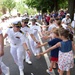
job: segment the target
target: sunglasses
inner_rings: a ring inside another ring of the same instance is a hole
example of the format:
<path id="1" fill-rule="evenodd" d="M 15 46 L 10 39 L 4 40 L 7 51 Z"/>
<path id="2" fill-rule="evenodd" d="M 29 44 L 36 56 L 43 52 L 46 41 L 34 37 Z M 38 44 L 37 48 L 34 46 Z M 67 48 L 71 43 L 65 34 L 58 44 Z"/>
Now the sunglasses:
<path id="1" fill-rule="evenodd" d="M 29 22 L 24 22 L 24 24 L 27 24 Z"/>

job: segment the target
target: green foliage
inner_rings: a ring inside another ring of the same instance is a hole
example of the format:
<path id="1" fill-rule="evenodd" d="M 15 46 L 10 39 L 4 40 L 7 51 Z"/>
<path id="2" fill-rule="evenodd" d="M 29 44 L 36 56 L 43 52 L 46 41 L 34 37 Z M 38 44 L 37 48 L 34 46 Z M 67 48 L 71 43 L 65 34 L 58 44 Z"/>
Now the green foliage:
<path id="1" fill-rule="evenodd" d="M 36 14 L 38 12 L 34 9 L 29 7 L 29 9 L 24 2 L 18 2 L 17 4 L 16 2 L 16 7 L 14 8 L 18 9 L 16 10 L 22 14 L 26 13 L 26 12 L 30 15 Z"/>
<path id="2" fill-rule="evenodd" d="M 25 9 L 26 10 L 23 3 L 19 2 L 17 4 L 16 2 L 16 7 L 14 8 L 16 8 L 18 12 L 23 13 L 24 13 Z"/>
<path id="3" fill-rule="evenodd" d="M 59 8 L 67 8 L 68 6 L 68 0 L 59 0 L 58 2 Z"/>
<path id="4" fill-rule="evenodd" d="M 51 11 L 60 9 L 61 8 L 66 8 L 68 5 L 68 0 L 37 0 L 39 1 L 35 0 L 24 0 L 24 1 L 29 7 L 36 8 L 39 12 L 41 10 L 43 12 Z"/>
<path id="5" fill-rule="evenodd" d="M 35 8 L 39 11 L 42 10 L 44 12 L 48 10 L 48 9 L 52 9 L 50 8 L 50 4 L 53 4 L 54 3 L 50 0 L 37 0 L 39 1 L 35 0 L 25 0 L 25 3 L 30 7 Z"/>
<path id="6" fill-rule="evenodd" d="M 4 7 L 6 8 L 10 11 L 9 12 L 15 7 L 15 2 L 12 0 L 3 0 L 1 4 L 3 8 Z"/>
<path id="7" fill-rule="evenodd" d="M 2 13 L 0 11 L 0 16 L 2 16 Z"/>
<path id="8" fill-rule="evenodd" d="M 30 7 L 27 11 L 29 15 L 35 15 L 37 13 L 36 9 L 31 8 Z"/>

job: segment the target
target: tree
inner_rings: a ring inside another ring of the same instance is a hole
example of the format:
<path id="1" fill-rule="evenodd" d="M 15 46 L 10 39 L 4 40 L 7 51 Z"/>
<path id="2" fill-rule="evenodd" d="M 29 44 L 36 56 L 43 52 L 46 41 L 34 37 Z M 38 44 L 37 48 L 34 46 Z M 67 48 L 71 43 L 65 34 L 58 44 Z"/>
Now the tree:
<path id="1" fill-rule="evenodd" d="M 49 11 L 50 12 L 54 10 L 57 11 L 61 8 L 66 8 L 68 5 L 68 0 L 37 0 L 39 1 L 35 0 L 24 0 L 25 3 L 29 6 L 33 8 L 36 8 L 38 11 L 42 10 L 40 11 L 45 12 Z"/>
<path id="2" fill-rule="evenodd" d="M 30 15 L 36 14 L 37 12 L 38 11 L 34 9 L 29 7 L 23 2 L 24 0 L 21 1 L 16 3 L 16 7 L 14 8 L 18 9 L 16 10 L 22 14 L 27 13 Z"/>
<path id="3" fill-rule="evenodd" d="M 0 15 L 3 14 L 1 13 L 6 14 L 6 8 L 2 6 L 4 5 L 2 5 L 3 1 L 1 0 L 0 1 L 0 12 L 1 10 Z"/>
<path id="4" fill-rule="evenodd" d="M 50 6 L 54 3 L 50 0 L 37 0 L 39 1 L 35 0 L 26 0 L 24 1 L 29 7 L 36 8 L 39 12 L 41 10 L 43 12 L 47 12 L 48 9 L 50 12 L 51 8 Z"/>
<path id="5" fill-rule="evenodd" d="M 59 6 L 58 4 L 59 8 L 64 8 L 64 9 L 68 7 L 68 0 L 59 0 L 58 2 Z"/>
<path id="6" fill-rule="evenodd" d="M 75 3 L 75 0 L 68 0 L 68 12 L 70 13 L 70 17 L 72 21 L 74 17 L 74 13 L 75 5 L 74 7 Z"/>
<path id="7" fill-rule="evenodd" d="M 27 10 L 25 7 L 23 2 L 18 2 L 17 1 L 16 6 L 15 8 L 17 9 L 17 11 L 23 14 L 25 10 Z"/>
<path id="8" fill-rule="evenodd" d="M 2 0 L 2 4 L 1 2 L 2 7 L 8 9 L 9 11 L 9 12 L 15 7 L 16 3 L 12 0 Z"/>

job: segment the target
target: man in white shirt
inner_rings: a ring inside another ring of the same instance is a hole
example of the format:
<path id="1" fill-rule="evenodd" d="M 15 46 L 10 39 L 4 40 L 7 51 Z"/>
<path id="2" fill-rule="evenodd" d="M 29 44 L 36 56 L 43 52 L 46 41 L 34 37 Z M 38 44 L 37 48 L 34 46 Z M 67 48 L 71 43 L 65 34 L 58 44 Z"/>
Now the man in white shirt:
<path id="1" fill-rule="evenodd" d="M 65 25 L 69 25 L 71 22 L 70 15 L 71 14 L 67 13 L 65 18 L 62 19 L 62 23 L 67 24 Z"/>

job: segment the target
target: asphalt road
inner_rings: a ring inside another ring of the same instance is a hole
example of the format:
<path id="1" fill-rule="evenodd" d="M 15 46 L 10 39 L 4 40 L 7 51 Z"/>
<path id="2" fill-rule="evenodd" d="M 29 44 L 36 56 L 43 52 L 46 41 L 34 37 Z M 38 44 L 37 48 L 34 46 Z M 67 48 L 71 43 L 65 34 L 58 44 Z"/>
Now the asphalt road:
<path id="1" fill-rule="evenodd" d="M 44 56 L 43 56 L 39 59 L 38 59 L 34 56 L 32 55 L 31 57 L 32 65 L 28 65 L 25 61 L 24 64 L 24 71 L 25 75 L 48 75 L 50 74 L 46 73 L 46 69 L 49 67 L 47 66 L 51 64 L 49 63 L 47 63 L 48 59 L 48 57 Z M 10 47 L 7 43 L 7 47 L 6 45 L 4 50 L 5 52 L 5 53 L 3 57 L 3 61 L 10 69 L 10 75 L 19 75 L 19 71 L 17 66 L 14 62 L 12 57 L 10 53 Z M 73 69 L 71 69 L 71 75 L 75 75 L 75 65 Z M 55 70 L 54 68 L 54 74 L 52 75 L 59 75 L 56 68 Z M 48 47 L 48 45 L 44 47 L 47 49 Z M 66 75 L 65 72 L 64 75 Z M 3 73 L 2 75 L 4 75 Z"/>
<path id="2" fill-rule="evenodd" d="M 30 65 L 25 62 L 24 63 L 24 71 L 25 75 L 33 75 L 31 74 L 36 75 L 48 75 L 50 74 L 46 73 L 47 66 L 45 60 L 43 56 L 39 59 L 38 59 L 34 56 L 32 55 L 31 57 L 32 65 Z M 5 46 L 5 47 L 4 51 L 5 49 L 5 53 L 3 57 L 3 61 L 10 69 L 10 75 L 19 75 L 19 71 L 17 66 L 14 62 L 12 57 L 10 53 L 10 46 L 9 45 Z M 2 75 L 4 75 L 3 73 Z"/>

